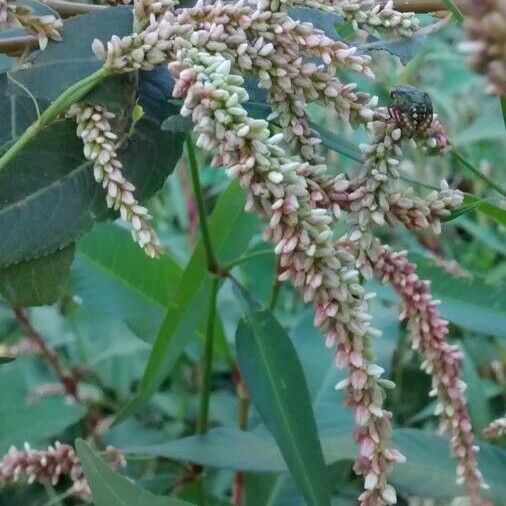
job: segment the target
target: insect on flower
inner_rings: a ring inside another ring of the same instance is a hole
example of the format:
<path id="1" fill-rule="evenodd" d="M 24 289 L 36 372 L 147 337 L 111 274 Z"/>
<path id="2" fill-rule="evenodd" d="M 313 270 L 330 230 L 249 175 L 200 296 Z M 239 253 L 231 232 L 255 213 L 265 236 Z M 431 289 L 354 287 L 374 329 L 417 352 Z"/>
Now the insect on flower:
<path id="1" fill-rule="evenodd" d="M 398 125 L 412 136 L 422 132 L 430 126 L 433 118 L 433 109 L 431 96 L 428 93 L 409 85 L 400 85 L 391 92 L 392 103 L 388 109 L 391 118 L 395 120 Z"/>

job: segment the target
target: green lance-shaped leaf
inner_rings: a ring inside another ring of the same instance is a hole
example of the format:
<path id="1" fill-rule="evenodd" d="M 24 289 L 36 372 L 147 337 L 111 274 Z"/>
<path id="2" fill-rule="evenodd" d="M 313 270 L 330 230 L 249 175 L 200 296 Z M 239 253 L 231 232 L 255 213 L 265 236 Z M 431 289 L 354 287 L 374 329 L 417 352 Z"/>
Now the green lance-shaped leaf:
<path id="1" fill-rule="evenodd" d="M 0 270 L 0 294 L 13 306 L 39 306 L 53 304 L 64 294 L 66 282 L 74 255 L 75 246 L 72 244 L 47 256 L 21 262 Z"/>
<path id="2" fill-rule="evenodd" d="M 262 309 L 243 288 L 238 288 L 239 297 L 244 305 L 246 314 L 245 319 L 240 322 L 236 336 L 237 351 L 240 368 L 251 396 L 263 419 L 276 441 L 292 476 L 309 505 L 322 506 L 330 504 L 330 494 L 325 465 L 303 370 L 289 336 L 270 311 Z"/>
<path id="3" fill-rule="evenodd" d="M 190 339 L 195 335 L 207 313 L 207 305 L 211 292 L 211 279 L 207 271 L 205 252 L 201 240 L 193 254 L 172 299 L 169 303 L 165 316 L 156 336 L 151 354 L 139 389 L 135 397 L 118 415 L 116 423 L 121 422 L 141 407 L 146 404 L 169 373 L 171 368 L 179 359 Z M 254 232 L 254 217 L 243 212 L 245 197 L 237 183 L 232 183 L 219 199 L 209 221 L 211 241 L 219 262 L 224 264 L 235 259 L 245 251 Z"/>
<path id="4" fill-rule="evenodd" d="M 85 476 L 91 489 L 95 506 L 191 506 L 190 503 L 173 498 L 167 497 L 157 496 L 139 487 L 127 478 L 122 476 L 113 470 L 97 455 L 92 450 L 83 440 L 79 439 L 76 442 L 76 449 L 82 464 Z"/>

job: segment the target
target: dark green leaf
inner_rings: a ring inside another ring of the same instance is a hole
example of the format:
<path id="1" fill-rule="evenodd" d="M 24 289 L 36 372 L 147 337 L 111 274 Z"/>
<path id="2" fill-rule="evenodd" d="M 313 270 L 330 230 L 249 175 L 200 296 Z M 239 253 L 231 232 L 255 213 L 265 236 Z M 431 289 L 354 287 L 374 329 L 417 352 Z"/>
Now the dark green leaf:
<path id="1" fill-rule="evenodd" d="M 15 360 L 15 358 L 13 357 L 0 357 L 0 364 L 4 364 L 9 363 Z"/>
<path id="2" fill-rule="evenodd" d="M 331 504 L 324 460 L 319 442 L 308 390 L 301 365 L 288 335 L 269 310 L 259 310 L 258 305 L 244 289 L 238 288 L 247 316 L 239 325 L 236 336 L 237 351 L 240 368 L 251 396 L 265 423 L 276 440 L 294 480 L 306 499 L 307 503 L 315 506 Z"/>
<path id="3" fill-rule="evenodd" d="M 125 419 L 149 400 L 182 354 L 184 349 L 199 327 L 200 323 L 207 313 L 207 308 L 211 287 L 211 281 L 206 269 L 205 252 L 201 241 L 199 242 L 176 290 L 176 295 L 170 302 L 165 316 L 154 342 L 153 349 L 137 394 L 118 416 L 117 423 Z M 244 195 L 237 184 L 233 183 L 220 197 L 209 222 L 212 244 L 220 262 L 226 263 L 238 257 L 246 248 L 254 232 L 252 217 L 244 213 Z"/>
<path id="4" fill-rule="evenodd" d="M 21 262 L 0 270 L 0 292 L 12 306 L 37 306 L 53 304 L 64 294 L 66 284 L 74 254 L 75 246 L 72 244 L 47 256 Z"/>
<path id="5" fill-rule="evenodd" d="M 76 442 L 76 449 L 82 464 L 85 476 L 90 486 L 95 506 L 192 506 L 188 503 L 177 499 L 166 497 L 156 496 L 147 491 L 142 489 L 137 486 L 130 480 L 113 471 L 102 459 L 94 453 L 88 445 L 79 438 Z"/>
<path id="6" fill-rule="evenodd" d="M 82 156 L 82 144 L 75 134 L 75 123 L 71 120 L 57 121 L 45 129 L 0 171 L 0 233 L 3 239 L 0 249 L 0 265 L 4 266 L 50 253 L 71 243 L 79 236 L 91 228 L 95 220 L 105 218 L 110 214 L 105 203 L 104 190 L 94 182 L 91 166 Z M 136 126 L 135 133 L 119 153 L 124 166 L 124 174 L 137 186 L 136 194 L 140 201 L 149 197 L 159 188 L 180 157 L 183 139 L 179 135 L 161 131 L 157 123 L 149 118 L 142 118 Z"/>

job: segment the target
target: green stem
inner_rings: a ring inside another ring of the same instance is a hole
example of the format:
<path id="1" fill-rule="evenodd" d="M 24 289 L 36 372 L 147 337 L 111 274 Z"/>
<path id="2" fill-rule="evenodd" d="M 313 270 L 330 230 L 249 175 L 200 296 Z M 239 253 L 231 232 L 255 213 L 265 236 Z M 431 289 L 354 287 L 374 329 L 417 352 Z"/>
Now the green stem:
<path id="1" fill-rule="evenodd" d="M 32 123 L 0 159 L 0 171 L 4 169 L 7 164 L 40 132 L 40 130 L 53 121 L 58 115 L 64 111 L 74 103 L 78 101 L 92 89 L 109 74 L 108 70 L 102 67 L 97 71 L 71 86 L 56 99 L 40 116 L 34 123 Z"/>
<path id="2" fill-rule="evenodd" d="M 280 289 L 281 284 L 279 280 L 279 259 L 277 260 L 273 279 L 271 295 L 269 303 L 269 310 L 274 311 L 278 301 Z"/>
<path id="3" fill-rule="evenodd" d="M 256 258 L 264 256 L 269 256 L 273 255 L 273 249 L 267 249 L 265 250 L 260 250 L 240 257 L 224 265 L 223 268 L 224 271 L 228 271 L 240 264 L 245 263 Z"/>
<path id="4" fill-rule="evenodd" d="M 504 196 L 506 196 L 506 190 L 481 173 L 476 167 L 462 156 L 459 152 L 455 150 L 452 153 L 455 159 L 456 159 L 476 176 L 499 193 Z"/>
<path id="5" fill-rule="evenodd" d="M 462 12 L 457 6 L 454 2 L 453 0 L 442 0 L 442 1 L 446 7 L 453 15 L 458 22 L 461 23 L 465 20 L 464 16 Z"/>
<path id="6" fill-rule="evenodd" d="M 202 380 L 200 398 L 199 416 L 197 422 L 197 434 L 203 434 L 208 430 L 209 407 L 210 402 L 211 380 L 214 342 L 214 331 L 216 315 L 216 303 L 220 280 L 218 277 L 213 277 L 212 284 L 211 295 L 209 303 L 209 309 L 206 332 L 204 355 L 202 363 Z"/>
<path id="7" fill-rule="evenodd" d="M 212 245 L 209 229 L 207 223 L 207 218 L 205 210 L 203 193 L 199 175 L 199 171 L 196 156 L 195 149 L 191 135 L 188 135 L 186 139 L 187 152 L 191 171 L 192 183 L 198 211 L 200 228 L 207 260 L 208 270 L 212 273 L 218 274 L 219 270 L 218 266 Z"/>
<path id="8" fill-rule="evenodd" d="M 500 100 L 501 107 L 503 119 L 504 125 L 506 129 L 506 97 L 501 97 Z"/>

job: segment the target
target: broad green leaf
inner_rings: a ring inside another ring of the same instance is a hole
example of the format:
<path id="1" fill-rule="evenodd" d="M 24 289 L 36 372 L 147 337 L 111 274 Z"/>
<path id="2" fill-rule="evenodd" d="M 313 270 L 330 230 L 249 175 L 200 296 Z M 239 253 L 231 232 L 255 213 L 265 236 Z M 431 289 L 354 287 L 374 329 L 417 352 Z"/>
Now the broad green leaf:
<path id="1" fill-rule="evenodd" d="M 106 208 L 104 190 L 94 181 L 91 165 L 82 155 L 82 144 L 75 134 L 75 123 L 71 120 L 63 120 L 54 123 L 46 128 L 0 171 L 0 233 L 3 238 L 0 248 L 0 267 L 39 256 L 46 255 L 71 243 L 79 236 L 91 228 L 95 220 L 106 218 L 110 213 Z M 167 176 L 173 169 L 181 154 L 182 136 L 161 131 L 156 122 L 144 117 L 138 124 L 134 134 L 120 154 L 125 174 L 137 187 L 136 194 L 140 201 L 150 196 L 161 186 Z"/>
<path id="2" fill-rule="evenodd" d="M 76 423 L 85 415 L 86 411 L 84 407 L 75 403 L 70 403 L 62 397 L 44 398 L 37 402 L 29 402 L 30 395 L 36 384 L 48 380 L 48 376 L 40 374 L 40 365 L 34 361 L 25 357 L 21 357 L 11 363 L 2 365 L 0 369 L 0 454 L 4 454 L 11 445 L 21 446 L 25 441 L 33 445 L 44 444 L 47 439 L 52 439 Z"/>
<path id="3" fill-rule="evenodd" d="M 171 301 L 154 342 L 153 349 L 137 394 L 127 406 L 119 413 L 116 423 L 121 422 L 146 403 L 156 391 L 180 357 L 188 343 L 195 334 L 207 312 L 207 304 L 210 295 L 211 281 L 206 269 L 205 252 L 201 240 L 193 254 Z M 232 183 L 220 197 L 209 220 L 209 225 L 212 243 L 219 262 L 226 263 L 238 257 L 247 247 L 254 232 L 253 217 L 244 213 L 244 196 L 237 183 Z"/>
<path id="4" fill-rule="evenodd" d="M 268 472 L 287 471 L 287 466 L 272 437 L 264 430 L 246 432 L 233 428 L 217 428 L 211 430 L 204 436 L 192 436 L 163 444 L 125 449 L 127 454 L 156 456 L 194 462 L 206 466 L 239 471 Z M 430 498 L 450 498 L 464 495 L 464 491 L 456 485 L 456 463 L 449 450 L 449 441 L 442 437 L 416 429 L 396 429 L 393 434 L 393 443 L 407 458 L 407 463 L 395 465 L 390 479 L 401 494 Z M 321 443 L 327 466 L 345 460 L 353 460 L 357 457 L 358 451 L 350 435 L 353 427 L 351 416 L 334 417 L 333 423 L 321 431 Z M 489 494 L 495 504 L 504 504 L 506 500 L 506 487 L 503 474 L 506 464 L 506 449 L 483 443 L 477 457 L 481 469 L 490 488 Z"/>
<path id="5" fill-rule="evenodd" d="M 64 293 L 67 279 L 74 254 L 75 245 L 71 244 L 65 248 L 49 255 L 18 263 L 0 270 L 0 292 L 11 306 L 37 306 L 54 304 Z"/>
<path id="6" fill-rule="evenodd" d="M 402 64 L 406 64 L 419 53 L 426 36 L 416 36 L 408 38 L 403 38 L 395 40 L 384 40 L 370 35 L 366 44 L 359 45 L 358 48 L 360 52 L 380 51 L 384 51 L 399 58 Z"/>
<path id="7" fill-rule="evenodd" d="M 120 37 L 131 33 L 133 20 L 131 8 L 126 6 L 108 8 L 99 12 L 78 15 L 64 22 L 63 38 L 61 42 L 49 42 L 46 50 L 38 52 L 31 65 L 28 69 L 19 70 L 13 73 L 14 78 L 28 88 L 36 98 L 51 101 L 55 99 L 70 86 L 97 70 L 101 67 L 101 62 L 96 58 L 91 49 L 92 42 L 96 37 L 106 43 L 114 33 Z M 12 93 L 23 94 L 21 90 L 10 82 L 9 87 Z"/>
<path id="8" fill-rule="evenodd" d="M 4 364 L 9 363 L 15 360 L 15 358 L 13 357 L 0 357 L 0 364 Z"/>
<path id="9" fill-rule="evenodd" d="M 79 439 L 76 442 L 76 449 L 82 464 L 85 476 L 90 486 L 95 506 L 191 506 L 189 503 L 176 499 L 168 497 L 156 496 L 147 491 L 140 488 L 132 481 L 114 471 L 97 455 L 92 450 L 83 440 Z"/>
<path id="10" fill-rule="evenodd" d="M 330 495 L 325 466 L 319 441 L 308 389 L 302 367 L 288 335 L 269 310 L 260 310 L 258 305 L 244 289 L 238 288 L 245 309 L 246 315 L 239 325 L 236 336 L 237 351 L 240 368 L 251 396 L 265 423 L 276 440 L 294 480 L 310 505 L 330 505 Z"/>
<path id="11" fill-rule="evenodd" d="M 182 269 L 167 253 L 155 260 L 148 258 L 132 239 L 128 231 L 114 224 L 100 224 L 78 242 L 76 257 L 72 270 L 72 280 L 74 290 L 88 307 L 117 316 L 124 320 L 142 337 L 147 340 L 154 335 L 163 317 L 163 312 L 180 281 L 182 274 Z"/>

